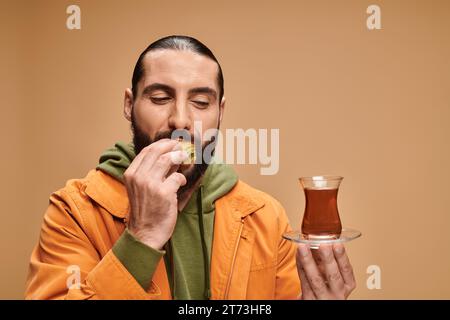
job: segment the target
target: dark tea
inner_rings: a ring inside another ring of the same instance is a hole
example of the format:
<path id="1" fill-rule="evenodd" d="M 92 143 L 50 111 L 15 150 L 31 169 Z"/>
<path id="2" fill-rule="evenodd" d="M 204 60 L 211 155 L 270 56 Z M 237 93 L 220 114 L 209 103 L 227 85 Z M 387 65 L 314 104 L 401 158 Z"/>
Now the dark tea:
<path id="1" fill-rule="evenodd" d="M 337 197 L 338 189 L 305 189 L 306 204 L 302 227 L 302 233 L 312 236 L 313 235 L 322 236 L 339 237 L 342 227 L 337 206 Z"/>
<path id="2" fill-rule="evenodd" d="M 342 227 L 337 205 L 337 197 L 340 184 L 343 178 L 339 176 L 314 176 L 310 177 L 303 177 L 299 179 L 304 190 L 305 198 L 305 209 L 302 224 L 302 233 L 310 239 L 316 238 L 321 239 L 332 239 L 339 238 L 342 230 Z"/>

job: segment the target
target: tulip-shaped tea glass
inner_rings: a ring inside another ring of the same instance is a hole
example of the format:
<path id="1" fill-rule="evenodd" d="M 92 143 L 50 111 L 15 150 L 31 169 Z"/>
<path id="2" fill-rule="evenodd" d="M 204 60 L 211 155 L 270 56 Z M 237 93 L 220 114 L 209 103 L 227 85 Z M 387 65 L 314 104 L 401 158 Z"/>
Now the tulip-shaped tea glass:
<path id="1" fill-rule="evenodd" d="M 346 242 L 352 240 L 361 236 L 361 232 L 352 229 L 342 228 L 342 226 L 337 204 L 337 197 L 340 184 L 344 178 L 340 176 L 313 176 L 309 177 L 302 177 L 299 179 L 305 195 L 305 209 L 302 223 L 300 231 L 292 231 L 282 235 L 286 239 L 301 243 L 308 243 L 312 249 L 318 248 L 321 243 L 327 243 Z"/>

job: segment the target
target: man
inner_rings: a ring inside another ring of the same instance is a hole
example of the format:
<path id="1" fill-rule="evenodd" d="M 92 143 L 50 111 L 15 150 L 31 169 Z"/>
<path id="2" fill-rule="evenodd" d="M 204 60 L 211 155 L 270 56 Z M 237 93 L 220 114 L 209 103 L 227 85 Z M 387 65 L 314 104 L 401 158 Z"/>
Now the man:
<path id="1" fill-rule="evenodd" d="M 99 165 L 83 179 L 69 180 L 64 188 L 52 194 L 42 227 L 39 242 L 32 253 L 25 297 L 32 299 L 328 299 L 346 299 L 355 286 L 353 272 L 343 246 L 323 246 L 313 254 L 309 248 L 283 239 L 282 234 L 290 229 L 284 209 L 276 200 L 240 181 L 231 167 L 217 163 L 208 164 L 203 158 L 193 164 L 185 164 L 187 156 L 178 140 L 173 138 L 175 132 L 183 131 L 201 142 L 201 150 L 213 150 L 214 138 L 207 141 L 194 132 L 194 122 L 200 123 L 202 132 L 220 127 L 225 106 L 222 69 L 212 52 L 196 39 L 184 36 L 170 36 L 154 42 L 140 55 L 134 70 L 131 89 L 125 89 L 124 116 L 132 123 L 133 144 L 117 143 L 101 156 Z"/>

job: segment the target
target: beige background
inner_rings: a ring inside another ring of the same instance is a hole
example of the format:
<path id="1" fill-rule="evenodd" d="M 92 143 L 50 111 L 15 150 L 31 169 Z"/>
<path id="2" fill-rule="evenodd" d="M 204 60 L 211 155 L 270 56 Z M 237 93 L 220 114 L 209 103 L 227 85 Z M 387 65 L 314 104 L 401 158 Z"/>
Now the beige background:
<path id="1" fill-rule="evenodd" d="M 450 298 L 450 204 L 448 200 L 450 188 L 450 1 L 164 1 L 1 1 L 0 15 L 1 51 L 1 133 L 2 145 L 0 298 L 22 299 L 29 255 L 38 238 L 40 224 L 51 192 L 63 186 L 67 179 L 81 177 L 96 165 L 99 154 L 117 140 L 129 140 L 129 125 L 122 116 L 122 93 L 130 83 L 132 69 L 140 52 L 155 39 L 172 33 L 196 36 L 215 52 L 224 69 L 227 103 L 223 128 L 280 128 L 280 173 L 261 177 L 258 166 L 236 166 L 241 178 L 279 199 L 286 209 L 293 225 L 298 228 L 303 210 L 304 198 L 297 181 L 297 176 L 317 174 L 339 174 L 345 177 L 338 198 L 343 224 L 362 230 L 364 237 L 347 245 L 359 285 L 352 298 L 377 299 Z M 366 27 L 366 7 L 375 3 L 382 7 L 382 30 L 369 31 Z M 66 30 L 66 6 L 76 3 L 81 6 L 82 30 Z M 366 268 L 377 264 L 382 270 L 380 290 L 368 290 Z"/>

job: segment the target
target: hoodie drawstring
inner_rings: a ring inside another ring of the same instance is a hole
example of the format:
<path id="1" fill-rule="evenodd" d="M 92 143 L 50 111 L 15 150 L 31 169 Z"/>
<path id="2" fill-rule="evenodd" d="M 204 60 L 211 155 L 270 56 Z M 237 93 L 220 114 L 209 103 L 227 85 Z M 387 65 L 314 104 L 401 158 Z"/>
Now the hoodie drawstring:
<path id="1" fill-rule="evenodd" d="M 203 255 L 205 280 L 204 296 L 206 300 L 209 300 L 211 295 L 210 292 L 210 273 L 209 260 L 204 233 L 203 218 L 202 193 L 203 193 L 203 185 L 200 185 L 197 196 L 198 213 L 199 225 L 201 237 Z"/>

